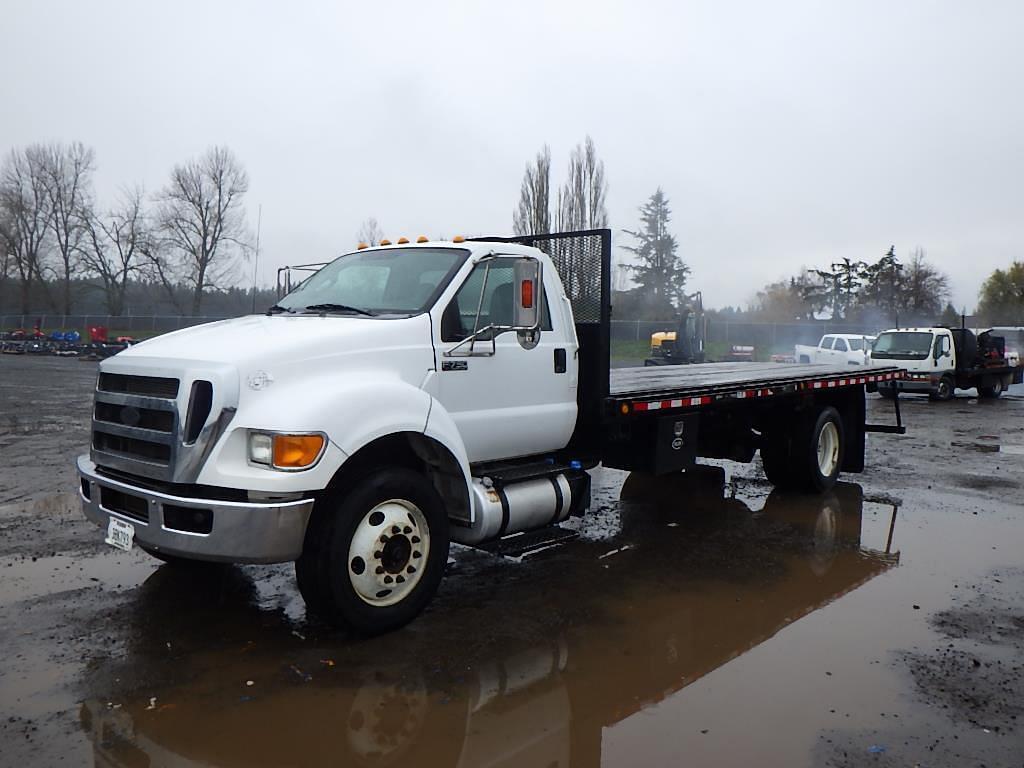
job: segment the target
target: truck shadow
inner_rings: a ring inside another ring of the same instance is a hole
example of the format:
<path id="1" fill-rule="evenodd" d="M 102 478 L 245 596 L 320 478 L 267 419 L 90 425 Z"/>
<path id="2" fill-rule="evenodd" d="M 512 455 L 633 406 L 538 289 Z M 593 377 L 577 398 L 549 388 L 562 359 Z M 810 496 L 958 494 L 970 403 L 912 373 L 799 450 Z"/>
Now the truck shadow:
<path id="1" fill-rule="evenodd" d="M 374 639 L 352 638 L 292 619 L 261 597 L 249 568 L 158 569 L 122 609 L 128 645 L 123 657 L 107 659 L 84 678 L 80 723 L 91 740 L 98 765 L 543 765 L 600 765 L 603 730 L 668 697 L 895 565 L 900 555 L 862 545 L 863 495 L 858 485 L 842 484 L 823 498 L 770 493 L 763 504 L 731 497 L 718 474 L 710 470 L 666 481 L 632 475 L 623 486 L 619 508 L 622 528 L 613 540 L 582 539 L 525 563 L 510 563 L 485 555 L 468 555 L 428 614 L 401 631 Z"/>

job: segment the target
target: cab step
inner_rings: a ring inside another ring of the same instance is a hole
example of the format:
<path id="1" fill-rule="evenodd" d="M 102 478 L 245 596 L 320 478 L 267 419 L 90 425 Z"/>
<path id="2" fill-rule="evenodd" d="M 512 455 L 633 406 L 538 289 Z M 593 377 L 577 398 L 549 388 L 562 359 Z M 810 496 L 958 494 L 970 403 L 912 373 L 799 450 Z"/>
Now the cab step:
<path id="1" fill-rule="evenodd" d="M 492 541 L 477 545 L 476 548 L 499 556 L 511 558 L 523 558 L 537 553 L 543 550 L 562 545 L 579 537 L 578 532 L 555 525 L 543 528 L 537 530 L 514 534 Z"/>

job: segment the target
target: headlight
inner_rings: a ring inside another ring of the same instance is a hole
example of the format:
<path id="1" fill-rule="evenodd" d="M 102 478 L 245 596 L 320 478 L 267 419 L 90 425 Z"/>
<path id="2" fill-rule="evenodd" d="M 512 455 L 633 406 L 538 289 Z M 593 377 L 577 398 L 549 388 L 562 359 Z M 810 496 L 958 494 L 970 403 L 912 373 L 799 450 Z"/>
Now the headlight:
<path id="1" fill-rule="evenodd" d="M 325 437 L 321 434 L 290 434 L 255 432 L 250 432 L 248 442 L 248 457 L 251 462 L 284 471 L 305 469 L 311 467 L 319 460 L 325 445 Z"/>

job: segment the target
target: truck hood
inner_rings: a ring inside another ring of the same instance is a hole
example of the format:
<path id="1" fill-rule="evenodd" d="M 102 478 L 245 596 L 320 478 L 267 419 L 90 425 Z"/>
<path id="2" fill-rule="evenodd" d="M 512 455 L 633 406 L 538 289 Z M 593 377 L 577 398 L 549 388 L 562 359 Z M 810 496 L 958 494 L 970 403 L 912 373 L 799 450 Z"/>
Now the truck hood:
<path id="1" fill-rule="evenodd" d="M 143 365 L 159 361 L 164 366 L 175 361 L 205 362 L 234 365 L 242 373 L 264 364 L 279 367 L 295 363 L 307 364 L 325 358 L 372 353 L 401 347 L 423 349 L 431 344 L 429 315 L 423 314 L 409 318 L 385 319 L 331 315 L 323 316 L 253 315 L 200 325 L 159 336 L 132 346 L 110 359 L 112 367 L 135 363 Z"/>

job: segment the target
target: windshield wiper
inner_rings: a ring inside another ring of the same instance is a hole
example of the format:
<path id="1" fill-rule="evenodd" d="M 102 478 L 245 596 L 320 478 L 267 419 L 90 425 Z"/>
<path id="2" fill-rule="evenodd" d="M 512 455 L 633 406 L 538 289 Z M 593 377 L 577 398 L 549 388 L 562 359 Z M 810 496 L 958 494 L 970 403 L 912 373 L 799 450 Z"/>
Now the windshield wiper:
<path id="1" fill-rule="evenodd" d="M 276 313 L 283 312 L 294 313 L 296 310 L 289 308 L 285 307 L 275 304 L 267 309 L 266 313 L 267 317 Z"/>
<path id="2" fill-rule="evenodd" d="M 315 311 L 324 313 L 329 312 L 353 312 L 361 315 L 370 316 L 376 316 L 373 312 L 363 309 L 347 305 L 335 303 L 323 303 L 306 306 L 302 309 L 305 312 Z"/>

